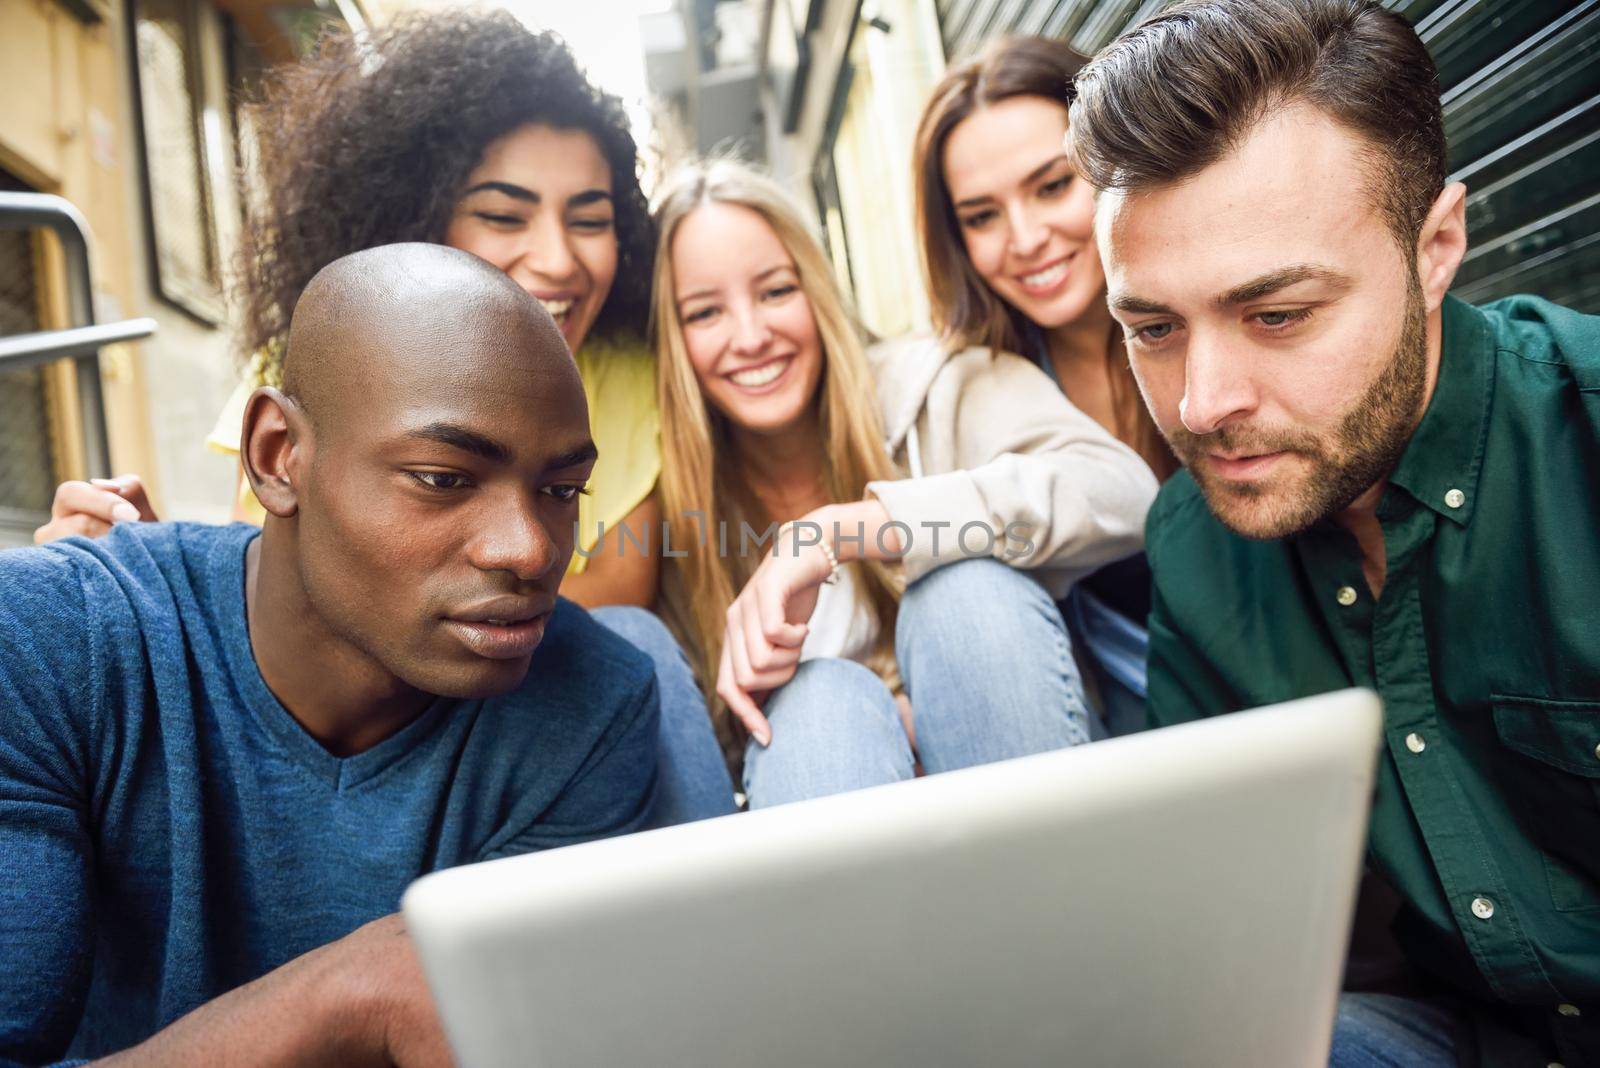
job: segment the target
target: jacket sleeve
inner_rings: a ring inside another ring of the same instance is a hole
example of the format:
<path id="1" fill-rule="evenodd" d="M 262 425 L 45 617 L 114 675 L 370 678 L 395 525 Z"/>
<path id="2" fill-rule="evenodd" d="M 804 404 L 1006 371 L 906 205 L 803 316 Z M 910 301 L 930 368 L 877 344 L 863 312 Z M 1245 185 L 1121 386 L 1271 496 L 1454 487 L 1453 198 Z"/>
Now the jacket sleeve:
<path id="1" fill-rule="evenodd" d="M 892 519 L 910 528 L 903 563 L 908 583 L 940 566 L 970 557 L 992 556 L 1019 568 L 1051 568 L 1066 573 L 1058 584 L 1063 587 L 1100 566 L 1141 550 L 1144 519 L 1159 487 L 1142 458 L 1073 406 L 1039 369 L 1016 356 L 971 350 L 951 359 L 929 390 L 917 427 L 928 473 L 918 478 L 870 483 L 867 491 L 881 501 Z"/>

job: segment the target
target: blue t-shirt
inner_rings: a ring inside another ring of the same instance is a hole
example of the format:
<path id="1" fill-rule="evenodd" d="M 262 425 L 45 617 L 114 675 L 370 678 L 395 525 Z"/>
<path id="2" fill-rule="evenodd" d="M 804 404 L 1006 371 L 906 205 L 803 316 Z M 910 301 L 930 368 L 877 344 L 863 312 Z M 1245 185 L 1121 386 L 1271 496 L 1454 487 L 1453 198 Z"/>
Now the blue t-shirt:
<path id="1" fill-rule="evenodd" d="M 519 691 L 487 701 L 437 700 L 414 722 L 366 752 L 340 759 L 323 749 L 274 698 L 257 669 L 247 632 L 244 589 L 246 547 L 259 531 L 246 525 L 123 524 L 106 537 L 0 553 L 0 1064 L 103 1055 L 136 1043 L 195 1007 L 396 908 L 409 881 L 436 869 L 634 830 L 648 814 L 655 778 L 658 696 L 650 660 L 568 602 L 560 603 Z"/>

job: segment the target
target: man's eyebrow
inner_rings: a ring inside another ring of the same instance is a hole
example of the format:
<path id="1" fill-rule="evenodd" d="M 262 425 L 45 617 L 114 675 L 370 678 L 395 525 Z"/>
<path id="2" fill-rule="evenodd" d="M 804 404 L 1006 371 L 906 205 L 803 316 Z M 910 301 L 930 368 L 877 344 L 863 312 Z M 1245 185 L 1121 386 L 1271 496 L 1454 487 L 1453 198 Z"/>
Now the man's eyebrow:
<path id="1" fill-rule="evenodd" d="M 1047 159 L 1023 177 L 1022 184 L 1028 184 L 1035 181 L 1054 166 L 1066 160 L 1067 156 L 1063 153 Z M 980 196 L 967 198 L 953 204 L 953 208 L 959 210 L 992 201 L 993 197 L 986 194 Z"/>
<path id="2" fill-rule="evenodd" d="M 457 424 L 439 421 L 406 432 L 405 438 L 432 442 L 463 451 L 496 463 L 509 463 L 512 458 L 512 451 L 502 443 Z"/>
<path id="3" fill-rule="evenodd" d="M 1118 294 L 1112 294 L 1109 299 L 1109 303 L 1113 310 L 1124 312 L 1130 314 L 1174 314 L 1172 308 L 1158 302 L 1137 297 Z"/>
<path id="4" fill-rule="evenodd" d="M 552 458 L 545 465 L 545 470 L 558 470 L 591 462 L 598 458 L 598 450 L 593 441 L 588 441 L 584 445 Z"/>
<path id="5" fill-rule="evenodd" d="M 482 191 L 495 191 L 517 199 L 536 204 L 542 202 L 539 194 L 525 187 L 508 182 L 498 181 L 485 181 L 469 188 L 461 195 L 464 197 Z"/>
<path id="6" fill-rule="evenodd" d="M 754 276 L 753 281 L 759 282 L 774 274 L 784 271 L 797 271 L 793 264 L 786 262 L 769 267 Z M 687 294 L 677 299 L 677 303 L 681 305 L 700 298 L 714 296 L 717 291 L 714 287 L 708 287 Z"/>
<path id="7" fill-rule="evenodd" d="M 1296 284 L 1307 281 L 1321 281 L 1340 290 L 1348 289 L 1354 282 L 1350 277 L 1334 269 L 1313 264 L 1293 264 L 1267 273 L 1233 288 L 1213 299 L 1213 304 L 1219 308 L 1225 308 L 1258 300 Z"/>
<path id="8" fill-rule="evenodd" d="M 1239 285 L 1212 299 L 1212 304 L 1221 309 L 1258 300 L 1296 284 L 1307 281 L 1322 281 L 1342 291 L 1351 287 L 1354 283 L 1351 277 L 1331 268 L 1313 264 L 1296 264 L 1280 268 Z M 1159 302 L 1137 297 L 1112 293 L 1108 299 L 1111 309 L 1131 314 L 1175 314 L 1172 308 Z"/>

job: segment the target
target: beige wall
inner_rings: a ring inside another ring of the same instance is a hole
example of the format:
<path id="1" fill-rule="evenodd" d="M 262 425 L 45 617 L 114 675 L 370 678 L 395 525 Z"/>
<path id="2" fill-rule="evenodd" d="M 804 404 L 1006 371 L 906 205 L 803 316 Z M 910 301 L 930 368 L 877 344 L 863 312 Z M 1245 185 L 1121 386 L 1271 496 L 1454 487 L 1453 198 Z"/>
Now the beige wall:
<path id="1" fill-rule="evenodd" d="M 779 109 L 768 84 L 762 86 L 762 101 L 767 120 L 769 165 L 774 175 L 792 189 L 805 204 L 814 205 L 810 174 L 817 150 L 821 140 L 836 84 L 850 42 L 851 28 L 857 19 L 856 0 L 831 0 L 824 7 L 823 18 L 813 37 L 810 71 L 804 88 L 803 103 L 796 130 L 788 135 L 783 132 Z M 791 9 L 798 15 L 800 2 L 791 0 Z"/>

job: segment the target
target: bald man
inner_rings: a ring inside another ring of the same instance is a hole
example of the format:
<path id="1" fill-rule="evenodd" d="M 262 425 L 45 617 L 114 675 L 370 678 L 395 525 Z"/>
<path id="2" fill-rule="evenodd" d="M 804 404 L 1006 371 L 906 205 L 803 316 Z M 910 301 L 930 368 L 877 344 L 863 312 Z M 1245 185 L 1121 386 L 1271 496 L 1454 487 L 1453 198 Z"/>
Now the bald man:
<path id="1" fill-rule="evenodd" d="M 126 523 L 98 542 L 76 539 L 0 555 L 0 992 L 0 1064 L 109 1056 L 115 1065 L 242 1064 L 435 1065 L 449 1059 L 410 945 L 393 913 L 408 882 L 429 870 L 630 831 L 646 817 L 655 777 L 658 694 L 650 660 L 556 595 L 572 547 L 577 500 L 595 457 L 581 381 L 553 320 L 508 277 L 462 251 L 402 244 L 358 253 L 331 264 L 305 289 L 291 325 L 284 390 L 258 389 L 245 412 L 242 463 L 268 515 L 264 528 Z"/>

